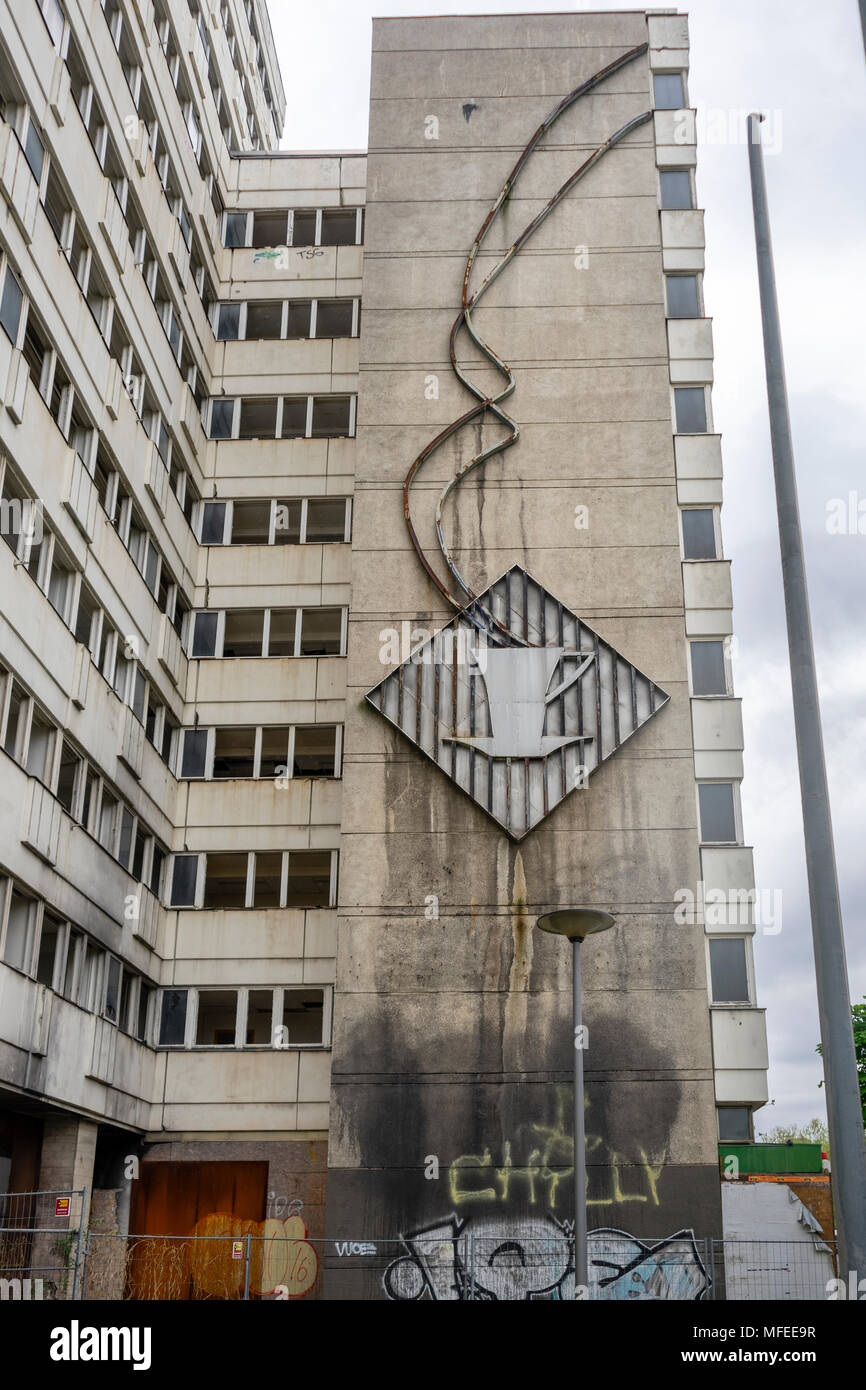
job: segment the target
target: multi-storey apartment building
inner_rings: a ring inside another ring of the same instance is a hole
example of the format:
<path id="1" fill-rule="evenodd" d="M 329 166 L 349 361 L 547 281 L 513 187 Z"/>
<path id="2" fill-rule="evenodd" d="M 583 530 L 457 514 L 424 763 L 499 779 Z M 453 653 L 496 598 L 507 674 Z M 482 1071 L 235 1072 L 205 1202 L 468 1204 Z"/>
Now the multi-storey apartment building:
<path id="1" fill-rule="evenodd" d="M 743 736 L 730 670 L 731 590 L 719 527 L 721 456 L 711 410 L 712 335 L 702 302 L 703 216 L 698 206 L 685 18 L 668 11 L 376 22 L 369 155 L 281 152 L 285 99 L 264 0 L 1 0 L 0 37 L 0 552 L 0 1193 L 70 1192 L 72 1223 L 160 1236 L 286 1217 L 321 1238 L 336 1239 L 407 1239 L 412 1249 L 385 1274 L 391 1297 L 432 1288 L 415 1233 L 477 1230 L 540 1240 L 530 1217 L 563 1242 L 570 1136 L 562 1092 L 569 1068 L 567 960 L 532 930 L 540 910 L 580 902 L 609 909 L 618 927 L 596 946 L 587 990 L 591 1224 L 628 1231 L 625 1241 L 719 1231 L 717 1141 L 749 1138 L 751 1111 L 766 1100 L 763 1016 L 754 997 L 750 916 L 704 911 L 705 892 L 753 887 L 738 806 Z M 435 582 L 433 503 L 441 485 L 493 438 L 489 418 L 454 434 L 412 492 L 409 511 L 430 571 L 413 555 L 400 493 L 411 460 L 472 402 L 450 372 L 448 338 L 472 241 L 521 150 L 557 102 L 622 58 L 546 135 L 478 262 L 485 275 L 572 171 L 638 115 L 521 249 L 475 320 L 514 372 L 519 444 L 478 471 L 442 524 L 503 645 L 547 648 L 536 761 L 495 744 L 493 686 L 449 666 L 470 703 L 441 704 L 437 649 L 427 679 L 406 656 L 455 616 Z M 334 1296 L 381 1291 L 381 1279 L 342 1260 Z M 551 685 L 562 686 L 560 724 L 543 723 Z M 583 718 L 581 689 L 597 708 L 596 748 Z M 313 1261 L 291 1292 L 320 1289 Z M 568 666 L 588 641 L 595 672 Z"/>

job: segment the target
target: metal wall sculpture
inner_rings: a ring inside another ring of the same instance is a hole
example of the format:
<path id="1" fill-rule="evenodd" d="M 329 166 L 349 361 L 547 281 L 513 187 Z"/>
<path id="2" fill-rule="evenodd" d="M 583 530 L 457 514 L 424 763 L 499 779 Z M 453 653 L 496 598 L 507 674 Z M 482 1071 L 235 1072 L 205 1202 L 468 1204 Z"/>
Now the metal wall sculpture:
<path id="1" fill-rule="evenodd" d="M 367 694 L 366 699 L 515 839 L 521 838 L 573 791 L 586 785 L 589 775 L 670 699 L 668 695 L 516 565 Z M 499 645 L 499 639 L 471 620 L 475 610 L 490 614 L 497 630 L 521 636 L 521 645 Z"/>

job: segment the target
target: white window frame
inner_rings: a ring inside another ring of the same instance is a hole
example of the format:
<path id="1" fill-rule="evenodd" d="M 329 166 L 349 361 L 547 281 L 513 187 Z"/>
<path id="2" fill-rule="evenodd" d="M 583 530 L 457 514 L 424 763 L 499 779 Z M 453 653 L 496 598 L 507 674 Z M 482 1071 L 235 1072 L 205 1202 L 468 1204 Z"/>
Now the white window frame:
<path id="1" fill-rule="evenodd" d="M 734 695 L 733 674 L 733 666 L 730 654 L 730 645 L 729 636 L 709 635 L 700 635 L 689 639 L 688 671 L 689 694 L 691 698 L 702 700 L 717 700 L 730 698 Z M 694 691 L 691 649 L 695 643 L 718 643 L 722 646 L 725 678 L 725 691 L 714 694 L 699 694 Z"/>
<path id="2" fill-rule="evenodd" d="M 722 549 L 720 505 L 711 503 L 694 504 L 679 506 L 679 533 L 682 561 L 686 564 L 702 564 L 715 563 L 725 558 Z M 715 550 L 715 555 L 704 559 L 693 559 L 685 556 L 683 513 L 688 511 L 710 511 L 712 515 Z"/>
<path id="3" fill-rule="evenodd" d="M 699 841 L 702 846 L 709 847 L 732 845 L 740 845 L 744 843 L 741 799 L 740 794 L 740 781 L 731 778 L 717 777 L 704 777 L 696 781 L 697 824 L 698 828 Z M 704 838 L 701 820 L 699 786 L 710 784 L 716 785 L 720 784 L 732 786 L 735 837 L 733 841 L 708 840 Z"/>

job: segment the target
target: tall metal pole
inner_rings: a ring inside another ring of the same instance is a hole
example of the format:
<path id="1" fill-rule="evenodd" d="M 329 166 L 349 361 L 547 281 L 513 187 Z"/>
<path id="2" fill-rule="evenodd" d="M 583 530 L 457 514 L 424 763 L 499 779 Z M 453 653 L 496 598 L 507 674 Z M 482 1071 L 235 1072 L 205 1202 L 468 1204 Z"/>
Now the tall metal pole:
<path id="1" fill-rule="evenodd" d="M 866 0 L 859 0 L 859 5 L 861 24 L 864 42 L 864 49 L 866 49 Z"/>
<path id="2" fill-rule="evenodd" d="M 574 1123 L 574 1221 L 575 1289 L 576 1297 L 584 1296 L 578 1291 L 587 1286 L 587 1227 L 584 1081 L 582 1015 L 581 939 L 576 937 L 572 940 L 573 954 L 573 1003 L 574 1059 L 573 1109 Z"/>
<path id="3" fill-rule="evenodd" d="M 835 1211 L 838 1231 L 838 1274 L 844 1280 L 852 1270 L 866 1277 L 866 1147 L 857 1072 L 843 934 L 800 521 L 759 123 L 764 117 L 754 112 L 749 118 L 749 155 L 764 341 L 764 347 L 796 737 L 828 1117 Z"/>

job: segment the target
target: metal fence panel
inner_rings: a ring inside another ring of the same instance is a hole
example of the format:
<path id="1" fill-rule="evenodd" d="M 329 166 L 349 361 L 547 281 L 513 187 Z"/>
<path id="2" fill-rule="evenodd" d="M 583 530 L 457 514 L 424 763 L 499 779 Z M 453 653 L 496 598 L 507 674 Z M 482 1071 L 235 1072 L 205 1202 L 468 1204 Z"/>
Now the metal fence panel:
<path id="1" fill-rule="evenodd" d="M 81 1218 L 87 1190 L 64 1189 L 0 1194 L 0 1300 L 19 1299 L 75 1299 L 79 1297 L 83 1257 L 83 1236 Z"/>

